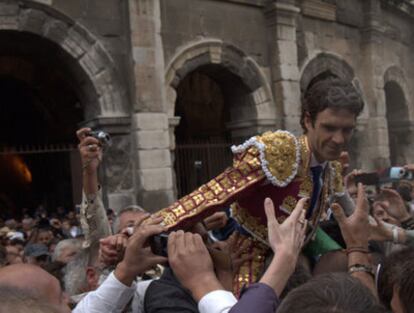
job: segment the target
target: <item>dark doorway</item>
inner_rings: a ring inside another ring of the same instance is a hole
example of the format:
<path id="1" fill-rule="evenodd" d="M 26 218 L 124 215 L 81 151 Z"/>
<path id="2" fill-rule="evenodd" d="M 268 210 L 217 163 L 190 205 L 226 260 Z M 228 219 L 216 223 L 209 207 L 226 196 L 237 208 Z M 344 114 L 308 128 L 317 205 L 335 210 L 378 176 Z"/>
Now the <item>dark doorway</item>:
<path id="1" fill-rule="evenodd" d="M 176 111 L 175 115 L 181 117 L 180 122 L 175 131 L 176 139 L 175 162 L 175 168 L 177 183 L 177 192 L 179 197 L 189 193 L 199 186 L 217 175 L 232 163 L 231 144 L 240 142 L 243 138 L 232 138 L 231 132 L 227 126 L 228 122 L 255 118 L 255 114 L 252 110 L 250 92 L 240 78 L 221 66 L 211 64 L 200 67 L 187 75 L 180 83 L 177 89 Z"/>
<path id="2" fill-rule="evenodd" d="M 41 204 L 51 211 L 61 205 L 68 207 L 73 205 L 70 147 L 76 143 L 75 133 L 77 126 L 83 119 L 83 110 L 70 67 L 71 60 L 59 46 L 38 36 L 26 33 L 0 31 L 0 92 L 1 96 L 0 109 L 0 185 L 0 204 L 3 210 L 17 214 L 25 207 L 34 209 Z"/>
<path id="3" fill-rule="evenodd" d="M 403 91 L 399 85 L 394 80 L 386 83 L 384 88 L 386 101 L 386 115 L 387 121 L 390 156 L 391 165 L 403 165 L 407 164 L 405 149 L 407 149 L 410 143 L 410 136 L 407 135 L 407 124 L 409 117 L 405 99 Z"/>

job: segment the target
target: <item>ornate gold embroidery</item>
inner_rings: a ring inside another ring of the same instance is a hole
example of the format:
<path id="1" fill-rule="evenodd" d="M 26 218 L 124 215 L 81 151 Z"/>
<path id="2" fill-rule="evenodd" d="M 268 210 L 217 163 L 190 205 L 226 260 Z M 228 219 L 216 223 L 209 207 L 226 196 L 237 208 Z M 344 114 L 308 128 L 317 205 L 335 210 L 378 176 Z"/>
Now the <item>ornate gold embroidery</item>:
<path id="1" fill-rule="evenodd" d="M 211 200 L 214 199 L 215 196 L 214 195 L 211 191 L 207 191 L 209 192 L 204 193 L 204 195 L 207 200 Z"/>
<path id="2" fill-rule="evenodd" d="M 184 203 L 183 205 L 186 211 L 189 211 L 194 208 L 194 203 L 190 200 L 189 200 L 185 202 Z"/>
<path id="3" fill-rule="evenodd" d="M 241 237 L 243 238 L 239 241 L 239 245 L 242 245 L 246 240 L 249 241 L 249 246 L 246 251 L 243 255 L 251 254 L 254 256 L 252 260 L 247 261 L 240 266 L 239 271 L 235 276 L 233 283 L 233 288 L 234 292 L 237 296 L 240 294 L 241 290 L 244 285 L 248 286 L 248 285 L 257 281 L 260 275 L 263 270 L 265 258 L 263 257 L 268 249 L 268 247 L 264 246 L 257 242 L 246 237 Z"/>
<path id="4" fill-rule="evenodd" d="M 235 183 L 241 180 L 242 179 L 242 175 L 237 171 L 232 171 L 234 172 L 231 172 L 229 176 L 231 180 Z"/>
<path id="5" fill-rule="evenodd" d="M 305 177 L 309 176 L 309 169 L 310 165 L 311 153 L 306 135 L 301 135 L 298 140 L 300 145 L 301 155 L 301 166 L 299 167 L 298 174 L 299 177 Z"/>
<path id="6" fill-rule="evenodd" d="M 296 156 L 297 152 L 296 139 L 293 135 L 286 132 L 267 132 L 257 138 L 258 140 L 265 144 L 265 158 L 268 163 L 268 169 L 274 177 L 280 181 L 286 181 L 292 174 L 297 166 L 298 166 Z"/>
<path id="7" fill-rule="evenodd" d="M 332 177 L 333 183 L 333 188 L 335 193 L 343 193 L 344 191 L 343 181 L 342 174 L 342 165 L 341 163 L 337 161 L 332 161 L 334 162 L 330 162 L 330 163 L 332 167 L 332 173 L 333 179 Z"/>
<path id="8" fill-rule="evenodd" d="M 256 218 L 252 216 L 243 208 L 237 203 L 236 202 L 231 205 L 231 206 L 233 214 L 234 217 L 239 224 L 244 226 L 250 232 L 251 232 L 257 236 L 262 240 L 266 242 L 267 242 L 267 227 L 261 223 L 259 218 Z"/>
<path id="9" fill-rule="evenodd" d="M 218 179 L 221 179 L 221 177 L 217 177 L 219 178 L 214 179 L 207 183 L 207 185 L 210 189 L 216 196 L 222 192 L 223 192 L 223 189 L 218 182 Z"/>
<path id="10" fill-rule="evenodd" d="M 232 187 L 232 182 L 226 177 L 223 178 L 223 179 L 219 181 L 219 182 L 223 188 L 227 189 Z"/>
<path id="11" fill-rule="evenodd" d="M 203 202 L 204 200 L 203 196 L 200 194 L 196 194 L 198 195 L 193 196 L 193 199 L 196 205 L 197 206 Z"/>
<path id="12" fill-rule="evenodd" d="M 282 203 L 282 204 L 280 207 L 281 210 L 288 214 L 289 214 L 292 212 L 295 207 L 297 203 L 297 199 L 292 196 L 286 196 Z"/>
<path id="13" fill-rule="evenodd" d="M 249 174 L 251 170 L 249 166 L 245 163 L 244 163 L 240 165 L 239 169 L 242 174 L 243 175 L 245 176 Z"/>
<path id="14" fill-rule="evenodd" d="M 313 184 L 312 179 L 310 175 L 306 175 L 303 179 L 302 183 L 300 183 L 299 197 L 310 197 L 312 193 L 313 188 Z"/>
<path id="15" fill-rule="evenodd" d="M 163 223 L 167 226 L 169 226 L 175 224 L 176 220 L 176 219 L 175 215 L 171 212 L 161 212 L 160 214 L 163 218 Z"/>
<path id="16" fill-rule="evenodd" d="M 177 208 L 172 209 L 172 212 L 178 217 L 180 217 L 182 215 L 186 213 L 186 212 L 182 206 L 180 205 L 176 207 Z"/>

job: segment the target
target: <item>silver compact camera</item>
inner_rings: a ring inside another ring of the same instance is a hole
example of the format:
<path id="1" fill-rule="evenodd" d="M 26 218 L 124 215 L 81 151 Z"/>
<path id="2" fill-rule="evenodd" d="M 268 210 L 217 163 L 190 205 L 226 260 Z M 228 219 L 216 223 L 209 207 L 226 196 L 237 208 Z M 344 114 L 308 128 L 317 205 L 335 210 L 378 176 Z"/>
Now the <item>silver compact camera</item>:
<path id="1" fill-rule="evenodd" d="M 110 135 L 107 133 L 101 130 L 96 130 L 88 133 L 88 135 L 98 139 L 102 147 L 108 147 L 112 145 L 112 141 Z"/>

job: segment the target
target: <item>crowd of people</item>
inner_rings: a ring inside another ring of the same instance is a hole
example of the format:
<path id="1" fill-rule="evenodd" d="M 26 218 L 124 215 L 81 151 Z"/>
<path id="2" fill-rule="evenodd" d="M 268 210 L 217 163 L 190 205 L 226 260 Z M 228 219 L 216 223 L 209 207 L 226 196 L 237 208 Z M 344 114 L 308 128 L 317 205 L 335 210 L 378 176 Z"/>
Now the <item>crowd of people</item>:
<path id="1" fill-rule="evenodd" d="M 267 238 L 263 240 L 236 218 L 225 202 L 220 210 L 192 212 L 186 220 L 185 226 L 173 227 L 169 224 L 164 210 L 152 215 L 138 205 L 105 210 L 98 181 L 98 170 L 103 155 L 100 140 L 90 135 L 91 129 L 82 128 L 77 133 L 83 170 L 83 198 L 79 209 L 68 210 L 64 208 L 24 210 L 22 218 L 4 217 L 0 221 L 0 312 L 117 312 L 156 313 L 183 312 L 218 313 L 272 312 L 285 313 L 381 312 L 414 313 L 414 180 L 396 180 L 387 185 L 365 186 L 357 181 L 361 170 L 349 170 L 349 159 L 343 150 L 351 135 L 354 123 L 359 113 L 348 112 L 346 104 L 357 100 L 351 97 L 352 91 L 341 92 L 345 83 L 329 78 L 313 85 L 313 94 L 305 96 L 302 121 L 311 151 L 311 161 L 326 166 L 328 161 L 339 160 L 341 173 L 337 173 L 344 188 L 341 197 L 346 194 L 346 201 L 330 197 L 328 206 L 315 219 L 307 213 L 323 201 L 319 197 L 324 188 L 316 189 L 316 178 L 309 196 L 299 197 L 289 214 L 281 218 L 280 207 L 273 197 L 264 193 L 264 198 L 254 206 L 263 213 Z M 254 276 L 251 271 L 240 276 L 244 265 L 257 259 L 264 262 L 257 279 L 251 279 L 240 288 L 234 286 Z M 316 96 L 320 106 L 312 107 L 311 99 Z M 339 111 L 343 118 L 332 123 L 332 119 Z M 405 171 L 414 171 L 414 165 L 408 164 L 403 167 Z M 334 184 L 325 177 L 320 179 L 322 184 Z M 265 250 L 254 250 L 259 244 L 267 246 Z M 352 113 L 349 126 L 345 114 Z M 316 236 L 320 239 L 316 246 Z"/>

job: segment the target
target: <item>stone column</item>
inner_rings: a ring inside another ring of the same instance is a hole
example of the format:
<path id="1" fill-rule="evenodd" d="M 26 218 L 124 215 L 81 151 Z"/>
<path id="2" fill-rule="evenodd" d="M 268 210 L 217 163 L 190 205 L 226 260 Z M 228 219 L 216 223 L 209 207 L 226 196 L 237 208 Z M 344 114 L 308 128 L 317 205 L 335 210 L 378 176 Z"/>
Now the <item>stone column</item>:
<path id="1" fill-rule="evenodd" d="M 132 118 L 132 135 L 134 144 L 133 148 L 135 156 L 134 170 L 133 174 L 135 178 L 137 202 L 149 211 L 154 211 L 170 204 L 174 200 L 172 167 L 170 151 L 169 130 L 165 97 L 164 78 L 164 63 L 163 48 L 161 38 L 161 17 L 159 0 L 129 0 L 130 23 L 133 60 L 133 69 L 134 93 L 133 97 L 134 111 Z"/>
<path id="2" fill-rule="evenodd" d="M 414 156 L 414 122 L 406 120 L 399 120 L 397 121 L 388 121 L 387 125 L 392 129 L 390 136 L 395 136 L 394 140 L 390 140 L 395 146 L 390 145 L 390 149 L 394 148 L 397 153 L 395 163 L 390 165 L 403 165 L 408 164 L 413 162 Z"/>
<path id="3" fill-rule="evenodd" d="M 299 73 L 298 64 L 296 34 L 296 20 L 300 9 L 295 5 L 295 1 L 291 0 L 274 1 L 268 5 L 265 12 L 267 21 L 268 33 L 270 37 L 271 72 L 272 80 L 272 88 L 277 109 L 278 115 L 283 117 L 283 123 L 282 127 L 297 134 L 301 134 L 300 117 L 301 111 Z"/>
<path id="4" fill-rule="evenodd" d="M 359 73 L 363 87 L 366 104 L 364 115 L 368 120 L 366 131 L 362 136 L 366 138 L 360 148 L 359 157 L 361 160 L 361 168 L 370 170 L 377 168 L 385 167 L 389 165 L 389 153 L 388 134 L 386 117 L 386 111 L 383 74 L 383 70 L 382 66 L 383 62 L 383 32 L 382 28 L 383 22 L 381 16 L 381 4 L 379 0 L 366 0 L 364 3 L 364 18 L 365 24 L 361 32 L 361 50 L 363 59 L 361 63 L 363 66 Z"/>
<path id="5" fill-rule="evenodd" d="M 107 208 L 111 208 L 117 211 L 128 205 L 136 203 L 134 188 L 134 176 L 132 175 L 133 167 L 133 158 L 131 154 L 130 117 L 100 117 L 87 122 L 82 126 L 89 127 L 95 130 L 103 130 L 111 135 L 112 145 L 104 150 L 103 154 L 103 158 L 100 169 L 100 183 L 103 189 L 104 202 Z"/>

